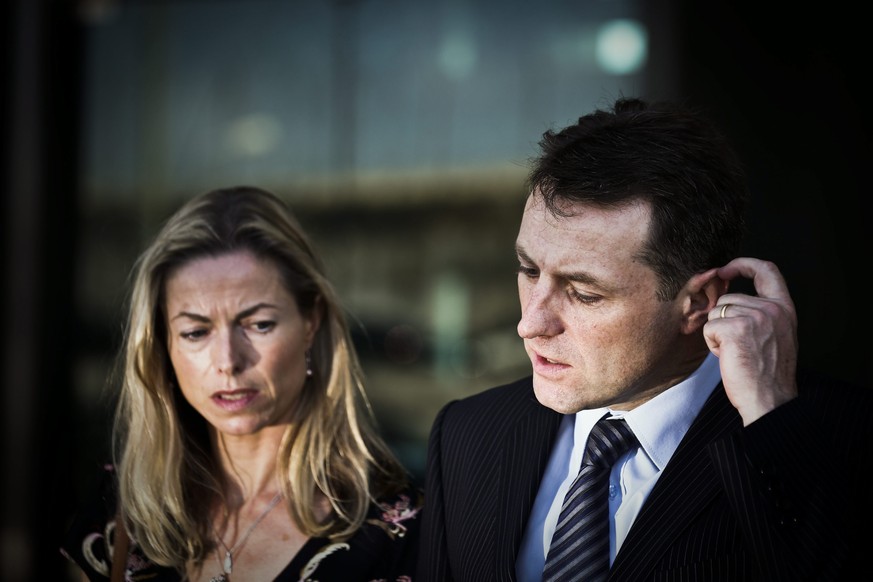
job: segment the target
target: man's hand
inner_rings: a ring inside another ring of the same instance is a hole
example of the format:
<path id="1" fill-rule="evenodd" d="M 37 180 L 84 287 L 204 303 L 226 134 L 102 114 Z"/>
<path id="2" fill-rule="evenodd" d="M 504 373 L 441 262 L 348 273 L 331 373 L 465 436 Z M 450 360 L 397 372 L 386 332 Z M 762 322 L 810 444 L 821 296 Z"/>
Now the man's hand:
<path id="1" fill-rule="evenodd" d="M 719 359 L 722 378 L 728 397 L 743 419 L 746 426 L 797 395 L 796 376 L 798 347 L 796 310 L 783 277 L 774 263 L 758 259 L 741 257 L 718 269 L 718 276 L 727 282 L 741 276 L 752 280 L 757 296 L 728 292 L 718 299 L 716 308 L 710 311 L 703 331 L 708 347 Z"/>

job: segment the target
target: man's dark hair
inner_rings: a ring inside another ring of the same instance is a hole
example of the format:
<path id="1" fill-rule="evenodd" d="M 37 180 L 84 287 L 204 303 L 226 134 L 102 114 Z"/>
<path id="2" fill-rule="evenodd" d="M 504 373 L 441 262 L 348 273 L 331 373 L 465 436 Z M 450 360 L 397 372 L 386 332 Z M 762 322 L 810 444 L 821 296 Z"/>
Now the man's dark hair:
<path id="1" fill-rule="evenodd" d="M 556 216 L 569 216 L 572 203 L 605 207 L 616 207 L 642 200 L 651 204 L 652 218 L 648 239 L 641 259 L 657 273 L 661 282 L 658 296 L 665 300 L 673 298 L 692 275 L 725 264 L 739 254 L 745 229 L 745 214 L 749 193 L 746 177 L 737 155 L 720 131 L 697 111 L 669 102 L 648 103 L 640 98 L 618 98 L 611 110 L 598 110 L 579 118 L 578 122 L 557 132 L 550 130 L 545 132 L 540 142 L 541 154 L 534 158 L 528 181 L 530 192 L 543 200 L 548 210 Z"/>

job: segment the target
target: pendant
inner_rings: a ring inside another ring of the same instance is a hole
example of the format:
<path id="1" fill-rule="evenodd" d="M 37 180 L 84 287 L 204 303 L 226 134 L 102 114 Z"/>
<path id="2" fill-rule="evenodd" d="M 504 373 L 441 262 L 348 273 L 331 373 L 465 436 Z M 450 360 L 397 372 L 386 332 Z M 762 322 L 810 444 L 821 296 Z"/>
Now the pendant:
<path id="1" fill-rule="evenodd" d="M 214 577 L 210 579 L 210 582 L 228 582 L 228 578 L 225 574 L 221 574 L 218 576 Z"/>
<path id="2" fill-rule="evenodd" d="M 227 551 L 224 560 L 224 572 L 229 575 L 232 571 L 233 562 L 232 564 L 232 555 L 230 551 Z"/>

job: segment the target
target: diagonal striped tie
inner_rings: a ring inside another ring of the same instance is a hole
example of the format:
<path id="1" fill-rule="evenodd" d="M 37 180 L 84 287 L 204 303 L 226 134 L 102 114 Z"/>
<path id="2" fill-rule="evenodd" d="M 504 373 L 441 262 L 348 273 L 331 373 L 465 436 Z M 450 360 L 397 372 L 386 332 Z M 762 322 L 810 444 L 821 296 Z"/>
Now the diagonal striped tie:
<path id="1" fill-rule="evenodd" d="M 610 541 L 608 503 L 609 474 L 615 461 L 638 442 L 632 431 L 623 419 L 609 419 L 605 416 L 596 423 L 589 435 L 580 470 L 566 495 L 548 553 L 543 573 L 543 582 L 560 582 L 605 580 L 610 567 L 609 558 Z"/>

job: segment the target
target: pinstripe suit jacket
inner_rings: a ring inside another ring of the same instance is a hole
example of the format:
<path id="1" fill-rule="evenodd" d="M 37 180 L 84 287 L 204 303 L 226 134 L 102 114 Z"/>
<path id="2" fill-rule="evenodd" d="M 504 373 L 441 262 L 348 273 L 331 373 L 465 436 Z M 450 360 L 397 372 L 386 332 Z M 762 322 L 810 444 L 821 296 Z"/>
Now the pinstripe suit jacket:
<path id="1" fill-rule="evenodd" d="M 857 551 L 864 538 L 849 535 L 850 528 L 869 525 L 871 492 L 863 490 L 859 467 L 871 467 L 870 391 L 834 385 L 820 378 L 800 384 L 802 395 L 745 428 L 721 386 L 715 390 L 686 434 L 637 517 L 611 568 L 610 581 L 843 580 L 861 560 Z M 422 542 L 417 582 L 480 581 L 515 581 L 515 559 L 561 417 L 537 402 L 530 377 L 446 405 L 436 417 L 429 440 Z"/>

